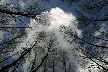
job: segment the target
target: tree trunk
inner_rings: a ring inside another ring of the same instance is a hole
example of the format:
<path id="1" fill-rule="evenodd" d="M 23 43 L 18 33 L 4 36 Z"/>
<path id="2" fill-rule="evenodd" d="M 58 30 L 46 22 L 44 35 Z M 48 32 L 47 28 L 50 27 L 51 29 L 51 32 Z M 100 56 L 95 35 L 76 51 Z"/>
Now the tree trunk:
<path id="1" fill-rule="evenodd" d="M 53 62 L 53 72 L 54 72 L 54 60 Z"/>

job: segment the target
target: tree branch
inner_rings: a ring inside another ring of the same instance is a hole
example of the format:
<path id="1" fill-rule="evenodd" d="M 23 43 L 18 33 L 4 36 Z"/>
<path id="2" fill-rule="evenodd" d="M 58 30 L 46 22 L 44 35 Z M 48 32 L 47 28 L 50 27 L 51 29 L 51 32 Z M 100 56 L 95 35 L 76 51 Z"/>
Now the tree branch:
<path id="1" fill-rule="evenodd" d="M 75 35 L 74 36 L 76 37 L 84 43 L 86 43 L 93 46 L 98 47 L 104 48 L 108 49 L 108 47 L 104 46 L 96 45 L 86 41 L 82 39 Z"/>
<path id="2" fill-rule="evenodd" d="M 3 13 L 9 14 L 12 15 L 19 15 L 29 17 L 35 17 L 37 14 L 36 15 L 32 14 L 25 14 L 21 12 L 15 12 L 4 10 L 0 9 L 0 12 Z"/>
<path id="3" fill-rule="evenodd" d="M 31 48 L 32 50 L 37 43 L 35 41 L 35 44 L 30 48 L 25 51 L 27 52 L 23 51 L 21 56 L 16 60 L 10 64 L 1 68 L 0 71 L 0 72 L 4 72 L 9 68 L 16 64 L 17 64 L 17 62 L 21 60 L 23 58 L 24 58 L 25 55 L 31 51 Z"/>
<path id="4" fill-rule="evenodd" d="M 32 72 L 36 72 L 39 68 L 44 62 L 48 55 L 48 52 L 44 57 L 40 64 L 38 65 L 40 66 L 38 66 L 31 71 Z"/>

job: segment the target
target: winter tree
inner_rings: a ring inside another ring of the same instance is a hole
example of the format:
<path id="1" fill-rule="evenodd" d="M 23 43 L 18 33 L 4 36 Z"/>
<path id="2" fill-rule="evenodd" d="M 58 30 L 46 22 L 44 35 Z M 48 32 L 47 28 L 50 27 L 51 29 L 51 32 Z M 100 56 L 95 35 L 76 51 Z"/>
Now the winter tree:
<path id="1" fill-rule="evenodd" d="M 106 0 L 56 0 L 58 1 L 52 0 L 15 0 L 17 1 L 9 0 L 0 0 L 0 72 L 107 72 L 108 70 L 108 37 L 107 32 L 108 28 L 107 23 L 108 17 L 107 19 L 108 13 L 107 14 L 108 5 L 108 1 Z"/>

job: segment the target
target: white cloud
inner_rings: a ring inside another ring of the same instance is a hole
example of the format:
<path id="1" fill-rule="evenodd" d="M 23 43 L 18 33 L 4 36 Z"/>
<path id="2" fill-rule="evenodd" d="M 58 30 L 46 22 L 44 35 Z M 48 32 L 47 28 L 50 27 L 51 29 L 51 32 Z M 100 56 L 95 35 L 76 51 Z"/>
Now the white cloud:
<path id="1" fill-rule="evenodd" d="M 52 8 L 50 11 L 51 16 L 50 21 L 51 19 L 51 26 L 48 28 L 53 28 L 51 29 L 56 28 L 56 29 L 59 28 L 60 25 L 69 26 L 69 25 L 71 21 L 76 19 L 75 16 L 74 17 L 71 13 L 67 13 L 65 12 L 61 9 L 57 7 L 56 8 Z"/>

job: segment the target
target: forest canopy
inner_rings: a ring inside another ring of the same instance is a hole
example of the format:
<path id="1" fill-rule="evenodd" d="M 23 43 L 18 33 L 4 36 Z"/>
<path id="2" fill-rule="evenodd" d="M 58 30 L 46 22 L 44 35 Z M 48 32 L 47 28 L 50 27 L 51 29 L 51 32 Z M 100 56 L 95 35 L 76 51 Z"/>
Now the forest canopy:
<path id="1" fill-rule="evenodd" d="M 106 0 L 0 0 L 0 72 L 107 72 L 108 70 L 108 1 Z"/>

